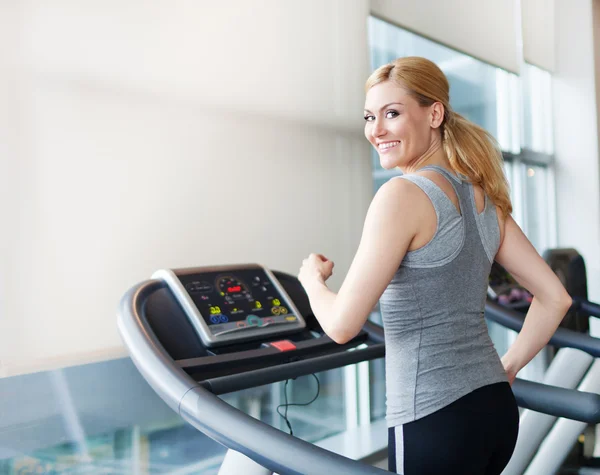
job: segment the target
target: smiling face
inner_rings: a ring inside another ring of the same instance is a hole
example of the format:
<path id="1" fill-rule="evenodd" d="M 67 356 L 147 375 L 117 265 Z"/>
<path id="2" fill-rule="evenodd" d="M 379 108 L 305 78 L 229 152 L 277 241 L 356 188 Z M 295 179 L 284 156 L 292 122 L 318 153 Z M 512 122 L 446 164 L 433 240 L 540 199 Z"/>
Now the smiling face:
<path id="1" fill-rule="evenodd" d="M 421 106 L 416 98 L 403 88 L 392 81 L 387 80 L 372 87 L 367 91 L 365 105 L 365 136 L 378 151 L 381 165 L 385 169 L 391 169 L 397 167 L 403 169 L 415 162 L 427 153 L 435 139 L 440 140 L 439 124 L 435 118 L 437 109 L 440 104 L 428 106 Z"/>

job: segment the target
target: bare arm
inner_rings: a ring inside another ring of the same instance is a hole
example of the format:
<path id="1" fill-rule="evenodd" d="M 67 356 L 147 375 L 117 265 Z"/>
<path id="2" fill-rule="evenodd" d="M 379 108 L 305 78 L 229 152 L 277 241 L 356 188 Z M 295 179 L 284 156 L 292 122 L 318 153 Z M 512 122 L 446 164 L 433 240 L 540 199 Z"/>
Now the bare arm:
<path id="1" fill-rule="evenodd" d="M 416 232 L 423 207 L 427 205 L 427 199 L 417 187 L 408 181 L 396 179 L 384 184 L 374 197 L 366 217 L 361 240 L 358 249 L 338 294 L 327 288 L 325 281 L 331 274 L 333 263 L 322 256 L 313 253 L 304 262 L 299 274 L 299 278 L 307 293 L 314 313 L 326 334 L 339 344 L 345 343 L 358 334 L 378 300 L 398 269 L 408 248 Z"/>
<path id="2" fill-rule="evenodd" d="M 502 361 L 511 383 L 518 372 L 531 361 L 536 354 L 546 345 L 571 305 L 572 301 L 559 279 L 537 252 L 514 220 L 510 215 L 505 221 L 504 236 L 495 260 L 501 265 L 524 287 L 535 297 L 527 313 L 523 327 L 516 340 L 503 357 Z"/>

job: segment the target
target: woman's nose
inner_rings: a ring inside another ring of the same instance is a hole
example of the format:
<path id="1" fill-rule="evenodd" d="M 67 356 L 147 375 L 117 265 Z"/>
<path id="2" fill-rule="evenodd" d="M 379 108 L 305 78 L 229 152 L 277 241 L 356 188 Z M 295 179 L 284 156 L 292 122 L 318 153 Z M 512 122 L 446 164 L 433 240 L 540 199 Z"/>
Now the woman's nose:
<path id="1" fill-rule="evenodd" d="M 385 135 L 386 131 L 381 121 L 377 120 L 375 120 L 373 124 L 372 131 L 373 138 L 374 137 L 379 137 Z"/>

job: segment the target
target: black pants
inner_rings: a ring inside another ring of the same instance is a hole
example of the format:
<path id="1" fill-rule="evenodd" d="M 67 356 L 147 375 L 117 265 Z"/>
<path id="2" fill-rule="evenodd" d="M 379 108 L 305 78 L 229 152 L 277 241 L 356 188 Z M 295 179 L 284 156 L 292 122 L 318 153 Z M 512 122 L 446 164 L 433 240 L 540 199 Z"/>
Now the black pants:
<path id="1" fill-rule="evenodd" d="M 517 439 L 519 420 L 518 408 L 512 391 L 508 383 L 498 383 L 479 388 L 438 411 L 420 419 L 400 426 L 389 428 L 388 454 L 390 471 L 406 475 L 450 474 L 473 475 L 495 475 L 500 474 L 509 461 L 514 449 Z"/>

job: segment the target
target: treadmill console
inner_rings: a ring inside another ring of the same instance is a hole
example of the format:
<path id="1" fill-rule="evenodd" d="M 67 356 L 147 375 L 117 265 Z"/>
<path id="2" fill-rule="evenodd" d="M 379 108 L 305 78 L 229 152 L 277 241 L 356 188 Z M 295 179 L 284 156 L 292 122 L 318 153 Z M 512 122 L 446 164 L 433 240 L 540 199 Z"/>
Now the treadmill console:
<path id="1" fill-rule="evenodd" d="M 183 309 L 204 345 L 210 347 L 282 335 L 304 329 L 306 325 L 304 319 L 277 280 L 269 270 L 257 264 L 205 267 L 179 269 L 163 269 L 154 273 L 153 278 L 164 280 Z"/>

